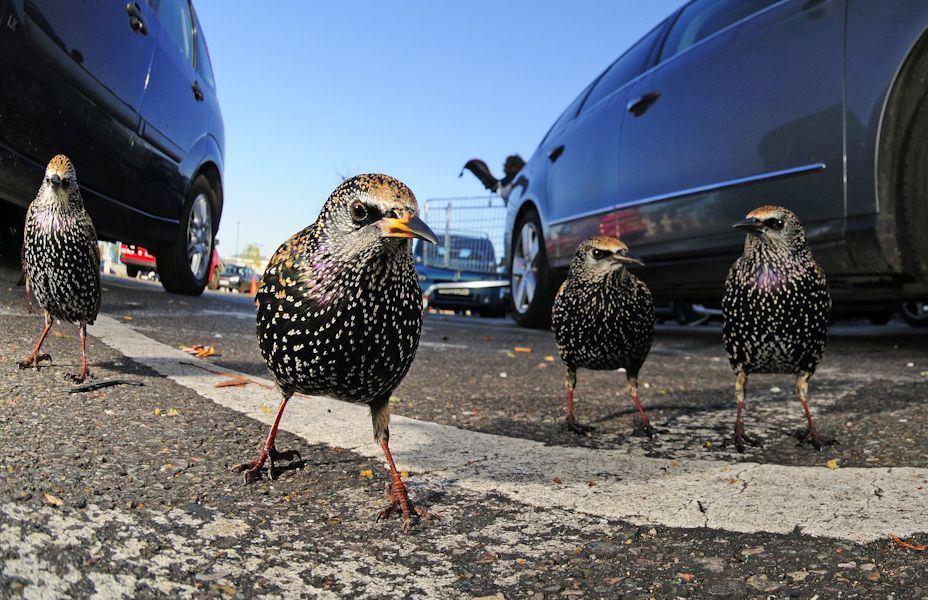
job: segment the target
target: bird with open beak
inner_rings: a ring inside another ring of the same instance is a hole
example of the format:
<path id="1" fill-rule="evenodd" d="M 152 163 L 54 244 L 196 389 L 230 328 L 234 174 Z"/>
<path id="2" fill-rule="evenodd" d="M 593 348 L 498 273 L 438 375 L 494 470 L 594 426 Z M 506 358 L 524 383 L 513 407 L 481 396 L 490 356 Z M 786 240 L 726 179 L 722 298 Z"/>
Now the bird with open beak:
<path id="1" fill-rule="evenodd" d="M 257 297 L 257 336 L 261 352 L 283 396 L 276 417 L 258 459 L 235 467 L 250 483 L 260 472 L 265 462 L 269 462 L 268 476 L 274 479 L 274 462 L 299 457 L 298 451 L 277 451 L 274 442 L 280 420 L 289 399 L 295 393 L 329 396 L 346 401 L 369 405 L 375 440 L 381 445 L 392 476 L 391 504 L 379 514 L 384 518 L 399 509 L 407 529 L 415 516 L 433 517 L 426 509 L 412 505 L 389 449 L 389 398 L 410 368 L 418 345 L 422 324 L 422 300 L 411 251 L 413 238 L 437 244 L 437 237 L 418 216 L 418 204 L 409 187 L 387 175 L 369 174 L 347 179 L 332 192 L 315 223 L 297 233 L 280 246 L 268 264 Z"/>
<path id="2" fill-rule="evenodd" d="M 582 242 L 576 252 L 567 277 L 555 299 L 552 322 L 559 353 L 566 366 L 567 408 L 566 427 L 575 433 L 585 434 L 593 428 L 578 423 L 573 410 L 573 395 L 577 369 L 606 370 L 625 369 L 627 388 L 639 417 L 634 433 L 652 437 L 657 431 L 651 424 L 640 402 L 638 392 L 638 374 L 652 346 L 654 326 L 654 306 L 650 291 L 646 284 L 628 270 L 630 265 L 643 265 L 641 261 L 629 255 L 627 246 L 617 238 L 597 236 Z"/>

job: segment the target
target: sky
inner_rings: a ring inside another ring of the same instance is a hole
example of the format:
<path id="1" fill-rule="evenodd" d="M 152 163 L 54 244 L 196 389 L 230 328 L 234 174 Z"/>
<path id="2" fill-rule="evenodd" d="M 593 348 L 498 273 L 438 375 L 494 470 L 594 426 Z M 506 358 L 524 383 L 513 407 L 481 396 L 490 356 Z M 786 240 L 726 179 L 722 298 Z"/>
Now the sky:
<path id="1" fill-rule="evenodd" d="M 286 0 L 262 3 L 228 0 L 193 0 L 210 50 L 226 132 L 225 201 L 218 238 L 220 255 L 229 257 L 239 248 L 256 243 L 267 257 L 288 237 L 314 221 L 327 197 L 344 177 L 367 172 L 387 173 L 407 183 L 419 199 L 483 195 L 488 193 L 471 173 L 457 176 L 469 158 L 482 158 L 499 177 L 505 156 L 519 152 L 527 161 L 552 123 L 580 91 L 628 47 L 682 4 L 684 0 L 579 0 L 572 2 L 537 0 L 472 0 L 465 2 L 410 0 L 395 2 L 360 0 L 353 2 Z"/>

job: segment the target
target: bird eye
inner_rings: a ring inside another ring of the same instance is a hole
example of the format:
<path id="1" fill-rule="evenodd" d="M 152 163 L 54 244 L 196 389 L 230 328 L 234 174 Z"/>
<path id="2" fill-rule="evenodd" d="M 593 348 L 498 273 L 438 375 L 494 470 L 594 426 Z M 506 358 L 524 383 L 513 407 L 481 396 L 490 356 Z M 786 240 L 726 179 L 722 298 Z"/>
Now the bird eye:
<path id="1" fill-rule="evenodd" d="M 61 180 L 61 185 L 64 187 L 69 187 L 71 183 L 71 179 L 68 177 L 63 177 Z"/>
<path id="2" fill-rule="evenodd" d="M 351 213 L 352 217 L 355 222 L 363 222 L 367 217 L 368 212 L 367 209 L 363 203 L 359 201 L 357 201 L 352 204 L 351 209 Z"/>
<path id="3" fill-rule="evenodd" d="M 782 230 L 784 226 L 784 222 L 780 219 L 776 218 L 769 218 L 763 221 L 764 225 L 769 228 L 777 231 Z"/>
<path id="4" fill-rule="evenodd" d="M 608 253 L 600 249 L 593 249 L 592 256 L 597 260 L 604 258 L 607 254 Z"/>

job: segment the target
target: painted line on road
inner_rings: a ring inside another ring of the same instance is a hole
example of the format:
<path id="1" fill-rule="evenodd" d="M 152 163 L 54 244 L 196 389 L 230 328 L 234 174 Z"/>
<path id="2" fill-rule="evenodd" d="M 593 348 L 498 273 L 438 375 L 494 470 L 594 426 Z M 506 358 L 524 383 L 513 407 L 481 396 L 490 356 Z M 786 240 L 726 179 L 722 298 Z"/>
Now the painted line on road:
<path id="1" fill-rule="evenodd" d="M 653 524 L 685 528 L 706 527 L 746 533 L 760 532 L 789 533 L 798 527 L 804 534 L 861 542 L 884 538 L 891 533 L 903 536 L 928 531 L 928 469 L 905 467 L 836 469 L 703 460 L 673 460 L 631 456 L 621 451 L 543 445 L 539 442 L 470 431 L 394 415 L 391 425 L 391 448 L 402 467 L 419 474 L 414 480 L 427 487 L 457 486 L 481 493 L 496 492 L 521 503 L 544 508 L 558 507 L 639 524 Z M 115 350 L 208 399 L 269 425 L 275 414 L 262 412 L 261 407 L 276 407 L 279 395 L 256 386 L 215 388 L 216 377 L 188 364 L 190 356 L 149 338 L 110 317 L 100 316 L 90 332 Z M 294 397 L 280 427 L 310 442 L 346 448 L 373 459 L 383 459 L 378 446 L 373 443 L 368 408 L 321 397 Z"/>

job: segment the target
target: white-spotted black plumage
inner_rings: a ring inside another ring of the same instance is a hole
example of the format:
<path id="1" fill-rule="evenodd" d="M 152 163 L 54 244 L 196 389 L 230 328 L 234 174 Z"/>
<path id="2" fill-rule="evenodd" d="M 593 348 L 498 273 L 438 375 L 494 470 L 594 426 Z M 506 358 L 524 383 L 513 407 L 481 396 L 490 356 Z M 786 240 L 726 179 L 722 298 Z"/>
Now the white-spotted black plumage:
<path id="1" fill-rule="evenodd" d="M 50 161 L 37 195 L 27 210 L 22 257 L 27 289 L 45 312 L 46 326 L 32 354 L 19 363 L 21 367 L 36 365 L 49 355 L 39 355 L 42 343 L 55 318 L 79 324 L 82 344 L 82 368 L 75 380 L 82 381 L 89 375 L 85 349 L 86 326 L 93 323 L 99 311 L 101 299 L 100 260 L 96 233 L 91 219 L 84 207 L 73 164 L 65 155 L 57 155 Z"/>
<path id="2" fill-rule="evenodd" d="M 638 399 L 638 374 L 650 350 L 653 339 L 654 309 L 652 297 L 647 285 L 628 270 L 627 265 L 641 262 L 627 256 L 627 246 L 616 238 L 597 236 L 585 241 L 578 247 L 567 278 L 555 298 L 552 322 L 559 353 L 567 368 L 568 413 L 567 427 L 580 434 L 589 429 L 576 423 L 572 408 L 577 369 L 608 370 L 625 369 L 629 392 L 642 419 L 637 430 L 650 435 L 654 433 Z"/>
<path id="3" fill-rule="evenodd" d="M 825 349 L 831 302 L 825 275 L 812 256 L 801 223 L 794 213 L 780 206 L 763 206 L 749 213 L 746 219 L 735 226 L 748 232 L 743 255 L 733 264 L 726 280 L 722 306 L 724 315 L 723 338 L 730 361 L 736 375 L 736 398 L 738 402 L 735 443 L 740 452 L 744 447 L 744 442 L 753 443 L 744 433 L 741 417 L 747 375 L 754 373 L 781 373 L 797 375 L 797 392 L 806 412 L 809 428 L 805 438 L 816 447 L 821 447 L 806 399 L 807 381 L 815 371 Z"/>
<path id="4" fill-rule="evenodd" d="M 260 350 L 284 397 L 277 418 L 294 392 L 324 396 L 370 405 L 375 438 L 382 445 L 393 475 L 392 497 L 408 523 L 412 507 L 389 453 L 389 397 L 409 370 L 416 352 L 422 327 L 422 300 L 411 252 L 413 236 L 435 243 L 434 235 L 417 216 L 418 208 L 414 195 L 402 182 L 385 175 L 361 175 L 343 182 L 330 196 L 315 223 L 291 237 L 278 249 L 268 264 L 257 297 L 257 334 Z M 272 460 L 286 456 L 273 448 L 274 426 L 259 460 L 239 466 L 246 472 L 246 481 L 252 479 L 268 457 Z"/>

